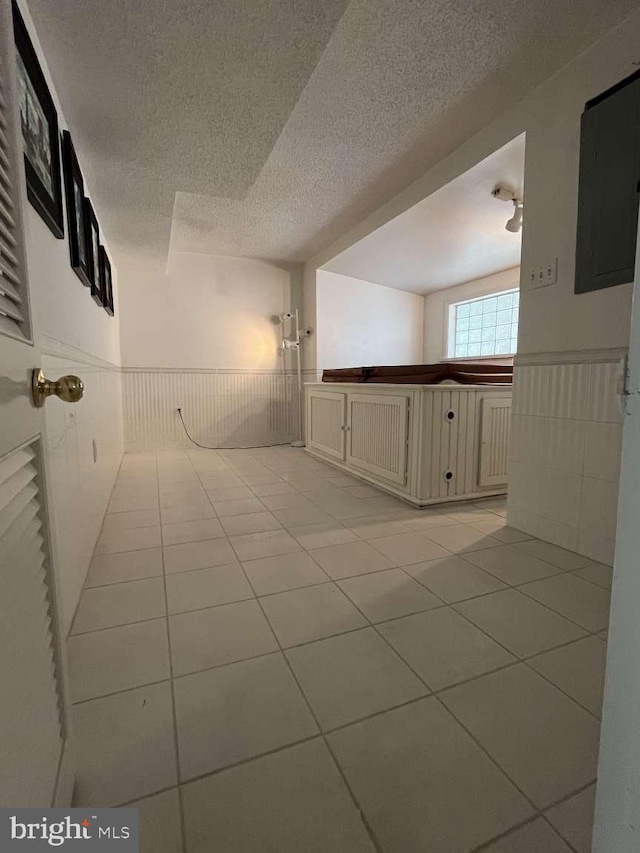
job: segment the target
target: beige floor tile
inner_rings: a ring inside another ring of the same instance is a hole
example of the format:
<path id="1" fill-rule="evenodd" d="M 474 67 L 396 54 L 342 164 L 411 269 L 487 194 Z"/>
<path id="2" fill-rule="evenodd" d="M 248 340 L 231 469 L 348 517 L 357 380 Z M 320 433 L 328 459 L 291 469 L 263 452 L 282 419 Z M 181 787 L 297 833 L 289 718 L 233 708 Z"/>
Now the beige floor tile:
<path id="1" fill-rule="evenodd" d="M 355 577 L 339 582 L 338 585 L 371 622 L 376 622 L 395 618 L 441 606 L 443 602 L 410 577 L 401 569 L 392 569 Z"/>
<path id="2" fill-rule="evenodd" d="M 158 509 L 150 509 L 128 512 L 107 514 L 105 517 L 102 530 L 102 534 L 110 534 L 126 530 L 137 528 L 155 526 L 160 524 L 160 514 Z"/>
<path id="3" fill-rule="evenodd" d="M 374 548 L 368 542 L 358 541 L 340 545 L 330 546 L 312 550 L 310 553 L 326 572 L 331 577 L 335 579 L 348 577 L 393 567 L 393 562 Z"/>
<path id="4" fill-rule="evenodd" d="M 304 548 L 311 549 L 357 541 L 357 537 L 354 532 L 335 520 L 331 521 L 290 527 L 289 532 Z"/>
<path id="5" fill-rule="evenodd" d="M 298 552 L 303 550 L 296 540 L 285 530 L 274 530 L 231 537 L 231 543 L 238 559 L 242 561 L 246 561 Z"/>
<path id="6" fill-rule="evenodd" d="M 283 647 L 289 647 L 353 630 L 367 625 L 366 621 L 349 600 L 334 584 L 329 583 L 263 597 L 261 602 L 271 626 Z"/>
<path id="7" fill-rule="evenodd" d="M 220 522 L 215 518 L 178 522 L 163 525 L 162 529 L 163 543 L 165 545 L 181 544 L 187 542 L 192 542 L 225 537 L 225 532 Z"/>
<path id="8" fill-rule="evenodd" d="M 606 645 L 599 637 L 588 637 L 528 660 L 529 665 L 593 714 L 600 717 L 602 709 L 606 655 Z"/>
<path id="9" fill-rule="evenodd" d="M 466 523 L 473 528 L 500 541 L 502 544 L 512 544 L 530 539 L 531 538 L 528 534 L 507 526 L 505 520 L 494 515 L 492 519 L 486 520 L 472 520 Z"/>
<path id="10" fill-rule="evenodd" d="M 175 703 L 182 779 L 187 780 L 312 736 L 318 729 L 282 655 L 278 653 L 186 676 L 175 680 Z"/>
<path id="11" fill-rule="evenodd" d="M 599 724 L 591 715 L 526 666 L 519 664 L 448 690 L 439 695 L 443 702 L 534 803 L 540 809 L 596 779 L 599 741 Z"/>
<path id="12" fill-rule="evenodd" d="M 252 598 L 253 592 L 239 563 L 232 563 L 225 565 L 204 569 L 173 574 L 166 576 L 166 586 L 168 609 L 169 614 L 181 613 Z"/>
<path id="13" fill-rule="evenodd" d="M 129 805 L 138 809 L 139 827 L 139 853 L 182 853 L 181 824 L 178 790 L 175 788 L 135 802 Z"/>
<path id="14" fill-rule="evenodd" d="M 577 571 L 574 574 L 585 580 L 595 584 L 605 589 L 611 589 L 613 577 L 613 568 L 602 564 L 596 564 Z"/>
<path id="15" fill-rule="evenodd" d="M 72 635 L 165 616 L 166 615 L 164 585 L 164 580 L 158 577 L 144 579 L 86 589 L 82 592 L 72 629 Z"/>
<path id="16" fill-rule="evenodd" d="M 595 802 L 596 787 L 593 785 L 558 805 L 553 807 L 546 812 L 546 817 L 559 833 L 580 853 L 591 853 Z"/>
<path id="17" fill-rule="evenodd" d="M 300 493 L 292 489 L 290 492 L 284 492 L 266 496 L 260 499 L 265 506 L 271 511 L 291 508 L 304 507 L 314 507 L 314 503 Z"/>
<path id="18" fill-rule="evenodd" d="M 324 522 L 330 522 L 333 520 L 331 516 L 318 506 L 310 505 L 312 506 L 293 507 L 273 510 L 273 514 L 279 520 L 281 524 L 288 528 L 309 524 L 316 524 Z"/>
<path id="19" fill-rule="evenodd" d="M 541 817 L 497 841 L 482 850 L 482 853 L 572 853 L 572 851 L 560 837 Z"/>
<path id="20" fill-rule="evenodd" d="M 549 543 L 534 539 L 520 543 L 516 546 L 522 551 L 540 559 L 549 562 L 561 570 L 572 570 L 591 565 L 592 561 L 587 558 Z"/>
<path id="21" fill-rule="evenodd" d="M 585 635 L 583 629 L 515 590 L 505 590 L 454 605 L 457 610 L 518 657 L 528 657 L 572 641 Z"/>
<path id="22" fill-rule="evenodd" d="M 249 473 L 240 476 L 248 486 L 258 485 L 264 485 L 284 482 L 280 476 L 270 471 L 266 471 L 265 473 Z"/>
<path id="23" fill-rule="evenodd" d="M 259 512 L 222 518 L 221 522 L 227 535 L 229 536 L 246 534 L 281 529 L 282 525 L 270 512 Z"/>
<path id="24" fill-rule="evenodd" d="M 475 597 L 506 588 L 504 583 L 458 556 L 450 556 L 440 559 L 418 563 L 405 567 L 405 571 L 447 603 L 451 603 Z"/>
<path id="25" fill-rule="evenodd" d="M 460 524 L 450 524 L 440 527 L 432 527 L 424 530 L 423 534 L 452 553 L 462 553 L 471 552 L 499 545 L 498 541 L 489 536 L 466 525 Z"/>
<path id="26" fill-rule="evenodd" d="M 78 807 L 91 806 L 108 807 L 131 801 L 174 786 L 177 781 L 172 701 L 170 683 L 164 682 L 75 705 L 72 710 L 76 764 L 76 781 L 74 793 L 74 805 Z"/>
<path id="27" fill-rule="evenodd" d="M 522 586 L 520 590 L 548 607 L 592 632 L 604 630 L 608 626 L 610 605 L 610 596 L 609 592 L 571 574 L 563 574 L 555 577 Z"/>
<path id="28" fill-rule="evenodd" d="M 164 546 L 163 551 L 165 571 L 168 574 L 218 566 L 233 563 L 235 559 L 235 555 L 228 540 L 220 538 L 219 539 L 207 540 Z"/>
<path id="29" fill-rule="evenodd" d="M 255 498 L 254 494 L 248 486 L 236 486 L 225 488 L 211 488 L 207 489 L 208 498 L 213 502 L 220 502 Z"/>
<path id="30" fill-rule="evenodd" d="M 84 588 L 94 587 L 140 579 L 163 575 L 162 548 L 156 548 L 94 557 L 90 564 Z"/>
<path id="31" fill-rule="evenodd" d="M 201 503 L 195 505 L 165 508 L 161 509 L 161 519 L 163 525 L 187 521 L 191 521 L 214 518 L 216 514 L 210 504 Z"/>
<path id="32" fill-rule="evenodd" d="M 419 533 L 413 532 L 408 532 L 403 534 L 378 538 L 371 540 L 371 545 L 391 560 L 395 565 L 403 566 L 419 562 L 448 556 L 449 552 L 443 548 Z"/>
<path id="33" fill-rule="evenodd" d="M 363 485 L 356 486 L 349 486 L 345 488 L 345 491 L 352 496 L 361 499 L 365 499 L 383 495 L 384 493 L 380 490 L 371 486 Z"/>
<path id="34" fill-rule="evenodd" d="M 552 565 L 517 549 L 516 546 L 503 545 L 496 548 L 485 549 L 481 551 L 465 555 L 466 559 L 510 585 L 517 585 L 547 577 L 557 574 L 560 570 Z"/>
<path id="35" fill-rule="evenodd" d="M 442 608 L 436 611 L 417 614 L 380 625 L 379 630 L 391 645 L 432 690 L 439 690 L 512 663 L 517 659 L 457 613 L 449 608 Z"/>
<path id="36" fill-rule="evenodd" d="M 157 509 L 159 503 L 157 491 L 148 495 L 124 497 L 112 497 L 108 505 L 108 513 L 115 513 Z"/>
<path id="37" fill-rule="evenodd" d="M 96 545 L 94 555 L 126 552 L 156 547 L 162 544 L 160 525 L 150 526 L 102 533 Z"/>
<path id="38" fill-rule="evenodd" d="M 174 615 L 169 618 L 173 672 L 177 676 L 277 651 L 278 645 L 258 603 L 252 600 Z"/>
<path id="39" fill-rule="evenodd" d="M 416 517 L 406 519 L 403 523 L 411 529 L 418 532 L 428 530 L 435 527 L 441 528 L 445 526 L 455 525 L 459 523 L 453 518 L 441 512 L 426 509 L 428 510 L 417 511 Z"/>
<path id="40" fill-rule="evenodd" d="M 259 596 L 271 594 L 327 582 L 330 578 L 307 553 L 300 551 L 295 553 L 282 555 L 244 562 L 243 567 L 255 592 Z"/>
<path id="41" fill-rule="evenodd" d="M 156 619 L 151 621 L 132 624 L 70 637 L 67 642 L 72 702 L 79 702 L 170 678 L 166 619 Z"/>
<path id="42" fill-rule="evenodd" d="M 291 485 L 283 481 L 266 484 L 259 484 L 251 486 L 251 490 L 258 498 L 277 495 L 290 495 L 295 493 L 295 491 Z"/>
<path id="43" fill-rule="evenodd" d="M 328 730 L 407 702 L 427 694 L 428 690 L 371 627 L 361 630 L 323 640 L 288 650 L 286 654 L 300 686 L 308 700 L 323 730 Z"/>
<path id="44" fill-rule="evenodd" d="M 236 488 L 243 488 L 245 485 L 238 475 L 229 470 L 224 471 L 201 473 L 200 479 L 204 488 L 208 490 Z"/>
<path id="45" fill-rule="evenodd" d="M 199 504 L 208 504 L 208 499 L 205 491 L 202 487 L 179 490 L 174 490 L 160 495 L 160 507 L 163 509 L 178 506 L 191 506 Z"/>
<path id="46" fill-rule="evenodd" d="M 428 698 L 358 723 L 329 735 L 330 746 L 385 853 L 422 853 L 427 850 L 439 853 L 462 853 L 473 849 L 522 821 L 532 814 L 532 808 L 514 786 L 436 699 Z M 461 803 L 465 805 L 461 820 Z"/>
<path id="47" fill-rule="evenodd" d="M 239 500 L 214 501 L 213 505 L 219 517 L 223 518 L 238 515 L 244 515 L 252 513 L 265 512 L 265 505 L 257 498 L 253 497 Z"/>
<path id="48" fill-rule="evenodd" d="M 360 816 L 327 748 L 319 738 L 255 760 L 243 765 L 186 785 L 183 790 L 188 853 L 209 853 L 213 850 L 230 851 L 237 853 L 264 853 L 269 850 L 286 853 L 374 853 L 374 849 Z"/>
<path id="49" fill-rule="evenodd" d="M 380 520 L 368 518 L 358 519 L 346 522 L 348 528 L 360 538 L 364 540 L 369 540 L 382 537 L 386 537 L 410 532 L 406 524 L 402 521 L 390 519 Z"/>

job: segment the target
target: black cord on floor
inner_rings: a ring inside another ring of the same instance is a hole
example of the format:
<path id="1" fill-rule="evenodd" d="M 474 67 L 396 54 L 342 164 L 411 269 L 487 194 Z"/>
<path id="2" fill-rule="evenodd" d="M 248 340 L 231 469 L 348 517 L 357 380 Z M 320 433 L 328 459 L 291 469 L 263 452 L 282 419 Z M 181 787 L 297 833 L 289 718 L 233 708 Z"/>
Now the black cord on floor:
<path id="1" fill-rule="evenodd" d="M 247 446 L 237 446 L 233 447 L 225 446 L 219 446 L 215 447 L 203 445 L 195 440 L 190 434 L 187 427 L 182 413 L 182 409 L 179 406 L 177 410 L 178 411 L 184 430 L 189 440 L 196 446 L 202 449 L 217 450 L 256 449 L 285 446 L 290 446 L 291 442 L 285 442 L 270 444 Z"/>

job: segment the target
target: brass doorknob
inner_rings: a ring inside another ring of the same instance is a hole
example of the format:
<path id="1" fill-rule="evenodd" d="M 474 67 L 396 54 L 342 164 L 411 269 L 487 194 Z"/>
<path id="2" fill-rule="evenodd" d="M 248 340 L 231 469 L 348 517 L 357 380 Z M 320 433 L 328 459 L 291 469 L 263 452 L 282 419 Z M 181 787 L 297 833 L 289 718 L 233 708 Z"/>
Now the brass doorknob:
<path id="1" fill-rule="evenodd" d="M 42 407 L 48 397 L 54 395 L 65 402 L 74 403 L 78 402 L 83 396 L 84 392 L 84 385 L 82 381 L 78 376 L 72 375 L 67 375 L 54 382 L 50 380 L 46 379 L 41 369 L 34 369 L 32 375 L 32 394 L 35 407 Z"/>

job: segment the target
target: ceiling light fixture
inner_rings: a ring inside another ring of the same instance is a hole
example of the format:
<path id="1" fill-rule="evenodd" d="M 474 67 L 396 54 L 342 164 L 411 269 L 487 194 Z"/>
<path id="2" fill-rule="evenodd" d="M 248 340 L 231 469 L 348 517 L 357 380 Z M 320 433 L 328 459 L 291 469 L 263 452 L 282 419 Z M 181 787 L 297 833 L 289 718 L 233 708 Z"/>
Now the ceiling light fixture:
<path id="1" fill-rule="evenodd" d="M 509 219 L 505 225 L 505 229 L 512 233 L 516 233 L 520 231 L 523 223 L 523 200 L 512 187 L 502 184 L 498 184 L 493 190 L 491 194 L 495 198 L 502 201 L 511 201 L 514 206 L 514 211 L 513 216 Z"/>

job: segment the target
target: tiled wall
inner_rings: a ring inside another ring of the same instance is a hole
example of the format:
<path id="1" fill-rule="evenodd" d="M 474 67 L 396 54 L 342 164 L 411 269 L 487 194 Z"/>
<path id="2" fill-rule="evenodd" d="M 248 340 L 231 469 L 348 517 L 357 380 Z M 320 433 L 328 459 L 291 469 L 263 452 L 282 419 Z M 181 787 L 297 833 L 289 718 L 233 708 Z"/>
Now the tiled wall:
<path id="1" fill-rule="evenodd" d="M 622 353 L 614 350 L 603 353 L 576 355 L 573 361 L 568 353 L 557 357 L 558 363 L 552 363 L 553 357 L 535 357 L 537 361 L 546 363 L 517 362 L 514 384 L 509 481 L 508 524 L 536 536 L 610 565 L 613 561 L 623 418 L 619 405 Z"/>
<path id="2" fill-rule="evenodd" d="M 75 349 L 49 341 L 43 346 L 42 367 L 47 377 L 55 379 L 67 373 L 79 374 L 85 385 L 85 395 L 79 403 L 70 405 L 53 398 L 48 400 L 44 411 L 46 436 L 46 476 L 49 512 L 51 517 L 52 546 L 59 578 L 63 632 L 67 631 L 73 616 L 123 453 L 121 376 L 119 368 Z M 94 439 L 97 454 L 94 460 Z"/>
<path id="3" fill-rule="evenodd" d="M 297 376 L 289 372 L 270 370 L 175 370 L 126 368 L 123 373 L 123 392 L 125 444 L 126 451 L 167 449 L 191 446 L 175 410 L 182 405 L 189 432 L 199 441 L 210 446 L 237 446 L 288 442 L 295 438 L 298 426 Z"/>

